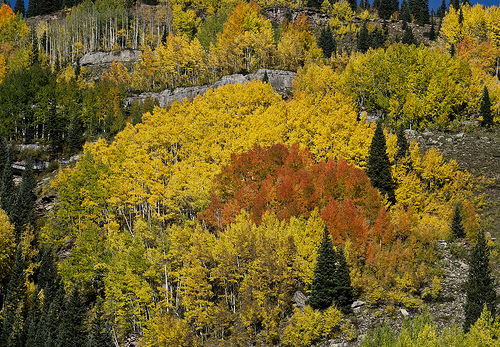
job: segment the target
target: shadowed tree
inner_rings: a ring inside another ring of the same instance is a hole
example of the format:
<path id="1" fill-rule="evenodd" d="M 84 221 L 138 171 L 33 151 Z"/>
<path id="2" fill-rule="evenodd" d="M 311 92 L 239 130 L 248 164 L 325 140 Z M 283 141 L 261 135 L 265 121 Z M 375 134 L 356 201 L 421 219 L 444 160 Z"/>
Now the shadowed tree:
<path id="1" fill-rule="evenodd" d="M 484 86 L 483 92 L 481 100 L 480 109 L 479 115 L 482 117 L 481 126 L 486 127 L 492 126 L 493 124 L 493 118 L 491 110 L 491 103 L 488 90 L 486 86 Z"/>
<path id="2" fill-rule="evenodd" d="M 317 262 L 314 274 L 309 302 L 312 308 L 323 310 L 329 307 L 333 302 L 335 294 L 335 288 L 336 282 L 335 277 L 337 257 L 333 245 L 328 229 L 325 225 L 323 237 L 320 247 L 318 251 Z"/>
<path id="3" fill-rule="evenodd" d="M 387 152 L 386 140 L 383 131 L 381 122 L 379 121 L 376 128 L 370 147 L 367 165 L 367 175 L 370 179 L 373 187 L 377 188 L 387 199 L 390 203 L 395 203 L 394 186 L 392 179 L 389 158 Z"/>
<path id="4" fill-rule="evenodd" d="M 463 308 L 464 308 L 465 319 L 463 327 L 464 331 L 468 332 L 470 328 L 477 320 L 480 316 L 485 305 L 494 317 L 496 313 L 496 305 L 498 301 L 495 290 L 495 282 L 492 276 L 492 270 L 490 264 L 489 249 L 486 240 L 485 233 L 481 230 L 478 235 L 478 240 L 472 249 L 469 258 L 469 268 L 468 277 L 465 285 L 466 301 Z"/>
<path id="5" fill-rule="evenodd" d="M 460 211 L 458 204 L 457 204 L 455 208 L 454 215 L 452 220 L 451 227 L 452 235 L 453 239 L 463 238 L 466 237 L 465 229 L 462 223 L 462 219 Z"/>

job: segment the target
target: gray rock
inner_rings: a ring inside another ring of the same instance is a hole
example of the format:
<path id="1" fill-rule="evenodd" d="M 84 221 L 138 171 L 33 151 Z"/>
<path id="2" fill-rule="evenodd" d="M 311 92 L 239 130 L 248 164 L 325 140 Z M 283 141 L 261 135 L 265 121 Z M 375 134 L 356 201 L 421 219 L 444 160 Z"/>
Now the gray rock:
<path id="1" fill-rule="evenodd" d="M 407 309 L 401 308 L 400 311 L 401 313 L 404 317 L 408 317 L 409 315 L 409 313 L 405 310 Z"/>
<path id="2" fill-rule="evenodd" d="M 463 132 L 462 133 L 456 134 L 455 137 L 458 138 L 463 138 L 465 135 Z"/>
<path id="3" fill-rule="evenodd" d="M 430 137 L 434 135 L 432 132 L 428 131 L 429 132 L 424 132 L 422 135 L 425 137 Z"/>
<path id="4" fill-rule="evenodd" d="M 353 309 L 359 307 L 364 306 L 366 303 L 364 301 L 358 300 L 354 302 L 353 302 L 351 306 Z"/>
<path id="5" fill-rule="evenodd" d="M 243 84 L 248 81 L 263 79 L 265 72 L 267 71 L 269 82 L 275 91 L 285 97 L 291 89 L 296 73 L 282 70 L 260 69 L 254 74 L 250 74 L 246 76 L 239 74 L 224 76 L 219 80 L 209 85 L 188 87 L 179 87 L 173 90 L 173 92 L 167 89 L 159 93 L 143 93 L 138 96 L 127 98 L 127 104 L 129 105 L 135 100 L 143 102 L 148 98 L 150 98 L 158 100 L 159 106 L 163 108 L 171 104 L 176 100 L 182 103 L 184 99 L 191 100 L 198 95 L 202 95 L 210 89 L 215 89 L 222 86 L 230 84 Z"/>
<path id="6" fill-rule="evenodd" d="M 300 309 L 306 306 L 307 296 L 303 293 L 300 291 L 296 291 L 293 296 L 291 300 L 293 304 L 293 306 Z"/>
<path id="7" fill-rule="evenodd" d="M 416 132 L 414 130 L 410 129 L 407 129 L 404 131 L 407 136 L 410 137 L 414 137 L 416 136 Z"/>
<path id="8" fill-rule="evenodd" d="M 83 66 L 95 65 L 106 64 L 110 64 L 114 61 L 116 62 L 121 61 L 122 63 L 127 62 L 134 62 L 140 60 L 140 51 L 138 50 L 125 49 L 125 50 L 110 52 L 94 52 L 86 53 L 80 60 L 80 65 Z"/>

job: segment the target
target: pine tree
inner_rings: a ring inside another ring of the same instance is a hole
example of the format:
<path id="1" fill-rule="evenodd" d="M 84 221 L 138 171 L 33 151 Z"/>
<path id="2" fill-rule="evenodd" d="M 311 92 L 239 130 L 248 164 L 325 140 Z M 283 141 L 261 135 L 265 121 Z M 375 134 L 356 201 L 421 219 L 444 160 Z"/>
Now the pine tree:
<path id="1" fill-rule="evenodd" d="M 434 20 L 432 18 L 431 24 L 431 28 L 429 34 L 429 40 L 434 41 L 437 39 L 437 34 L 435 30 L 434 24 Z"/>
<path id="2" fill-rule="evenodd" d="M 308 0 L 307 3 L 307 7 L 315 8 L 316 9 L 320 9 L 322 4 L 322 1 L 320 0 Z"/>
<path id="3" fill-rule="evenodd" d="M 14 326 L 18 325 L 20 317 L 23 313 L 23 306 L 26 293 L 25 275 L 24 271 L 25 263 L 24 265 L 25 259 L 23 254 L 21 245 L 19 245 L 16 254 L 15 262 L 9 278 L 2 316 L 3 320 L 0 343 L 3 346 L 10 346 L 13 337 L 12 334 L 15 331 Z"/>
<path id="4" fill-rule="evenodd" d="M 14 11 L 16 14 L 19 13 L 24 17 L 25 15 L 25 9 L 24 0 L 16 0 L 15 7 L 14 6 Z"/>
<path id="5" fill-rule="evenodd" d="M 478 240 L 472 249 L 469 258 L 469 270 L 467 280 L 465 284 L 466 300 L 464 307 L 465 319 L 463 327 L 464 331 L 468 332 L 470 328 L 477 320 L 481 314 L 485 304 L 494 317 L 496 313 L 496 305 L 498 301 L 495 290 L 495 282 L 492 276 L 492 272 L 490 264 L 489 253 L 489 249 L 486 240 L 484 231 L 480 231 L 478 235 Z"/>
<path id="6" fill-rule="evenodd" d="M 7 159 L 4 165 L 4 169 L 2 173 L 1 188 L 1 197 L 0 201 L 2 209 L 6 212 L 11 221 L 15 212 L 15 208 L 14 204 L 16 197 L 16 187 L 14 181 L 13 173 L 12 169 L 13 147 L 9 146 L 7 153 Z"/>
<path id="7" fill-rule="evenodd" d="M 352 307 L 351 306 L 354 301 L 354 295 L 352 285 L 351 287 L 350 273 L 348 265 L 346 261 L 344 252 L 342 247 L 337 254 L 337 262 L 335 274 L 335 278 L 334 299 L 337 306 L 339 308 L 345 313 L 348 313 L 352 311 Z"/>
<path id="8" fill-rule="evenodd" d="M 398 130 L 397 135 L 397 147 L 398 149 L 395 157 L 397 161 L 398 160 L 401 159 L 405 157 L 409 154 L 409 144 L 405 135 L 404 129 L 405 130 L 403 125 L 401 125 Z"/>
<path id="9" fill-rule="evenodd" d="M 457 12 L 459 9 L 459 0 L 450 0 L 450 7 L 453 7 Z"/>
<path id="10" fill-rule="evenodd" d="M 410 26 L 408 25 L 406 28 L 401 41 L 404 44 L 410 45 L 413 44 L 417 44 L 416 40 L 413 34 L 413 32 Z"/>
<path id="11" fill-rule="evenodd" d="M 62 127 L 63 123 L 59 118 L 56 111 L 55 102 L 50 107 L 48 111 L 48 120 L 47 124 L 50 146 L 51 153 L 55 156 L 63 151 L 64 142 L 63 135 L 63 131 Z"/>
<path id="12" fill-rule="evenodd" d="M 262 81 L 262 82 L 267 83 L 269 83 L 269 78 L 267 72 L 267 70 L 264 71 L 264 75 Z"/>
<path id="13" fill-rule="evenodd" d="M 411 14 L 409 5 L 407 1 L 408 0 L 403 0 L 401 4 L 401 12 L 402 26 L 402 30 L 405 30 L 407 26 L 407 23 L 411 22 Z"/>
<path id="14" fill-rule="evenodd" d="M 356 13 L 357 7 L 358 7 L 357 2 L 357 0 L 348 0 L 348 2 L 353 12 Z"/>
<path id="15" fill-rule="evenodd" d="M 463 225 L 462 224 L 462 219 L 458 204 L 457 204 L 455 208 L 454 214 L 451 225 L 451 230 L 453 239 L 457 239 L 466 237 L 465 229 Z"/>
<path id="16" fill-rule="evenodd" d="M 3 170 L 7 161 L 7 153 L 8 155 L 7 144 L 5 138 L 5 137 L 0 135 L 0 173 L 1 171 L 3 174 Z"/>
<path id="17" fill-rule="evenodd" d="M 38 15 L 38 8 L 39 0 L 29 0 L 28 5 L 28 7 L 26 13 L 26 17 L 33 17 Z"/>
<path id="18" fill-rule="evenodd" d="M 312 308 L 323 310 L 329 307 L 333 302 L 335 294 L 335 287 L 336 283 L 335 276 L 337 258 L 330 235 L 327 227 L 325 225 L 323 237 L 320 247 L 318 251 L 317 262 L 312 283 L 311 296 L 309 299 L 309 303 Z"/>
<path id="19" fill-rule="evenodd" d="M 378 13 L 380 18 L 386 20 L 390 19 L 390 18 L 393 13 L 392 9 L 393 11 L 391 0 L 380 0 L 380 4 L 378 9 Z"/>
<path id="20" fill-rule="evenodd" d="M 358 34 L 357 44 L 357 48 L 360 52 L 364 53 L 368 51 L 370 43 L 370 38 L 368 30 L 365 21 Z"/>
<path id="21" fill-rule="evenodd" d="M 68 131 L 67 148 L 71 154 L 78 152 L 82 149 L 82 141 L 83 129 L 81 121 L 79 115 L 75 114 L 72 120 Z"/>
<path id="22" fill-rule="evenodd" d="M 79 290 L 75 287 L 72 291 L 71 294 L 64 304 L 64 308 L 61 312 L 61 323 L 58 328 L 57 342 L 55 346 L 59 347 L 87 346 L 87 331 L 84 323 L 86 311 L 81 299 Z"/>
<path id="23" fill-rule="evenodd" d="M 442 19 L 445 15 L 447 11 L 447 7 L 446 2 L 445 0 L 442 0 L 442 2 L 437 11 L 437 16 Z"/>
<path id="24" fill-rule="evenodd" d="M 484 87 L 480 106 L 479 115 L 482 117 L 481 126 L 486 127 L 492 126 L 493 124 L 493 117 L 491 111 L 491 103 L 489 95 L 488 89 L 485 85 Z"/>
<path id="25" fill-rule="evenodd" d="M 452 42 L 450 49 L 450 56 L 453 57 L 454 57 L 456 53 L 456 49 L 454 44 Z"/>
<path id="26" fill-rule="evenodd" d="M 98 298 L 95 309 L 95 315 L 91 321 L 90 328 L 89 347 L 114 347 L 114 343 L 110 325 L 109 320 L 104 319 L 103 316 L 102 299 Z"/>
<path id="27" fill-rule="evenodd" d="M 12 217 L 13 222 L 18 233 L 22 232 L 26 226 L 30 225 L 34 228 L 35 224 L 35 206 L 36 197 L 34 193 L 34 190 L 36 186 L 36 182 L 33 169 L 33 162 L 30 156 L 28 157 L 25 163 L 25 169 L 22 175 L 22 181 L 18 189 L 18 190 L 15 202 L 15 210 Z"/>
<path id="28" fill-rule="evenodd" d="M 331 54 L 336 52 L 336 43 L 329 25 L 324 28 L 321 31 L 318 41 L 318 46 L 322 49 L 324 57 L 329 58 L 333 55 Z"/>
<path id="29" fill-rule="evenodd" d="M 367 163 L 367 174 L 371 181 L 373 187 L 377 188 L 391 203 L 395 203 L 394 187 L 391 176 L 391 172 L 389 158 L 387 152 L 386 141 L 381 122 L 379 121 L 376 128 L 370 147 L 368 160 Z"/>

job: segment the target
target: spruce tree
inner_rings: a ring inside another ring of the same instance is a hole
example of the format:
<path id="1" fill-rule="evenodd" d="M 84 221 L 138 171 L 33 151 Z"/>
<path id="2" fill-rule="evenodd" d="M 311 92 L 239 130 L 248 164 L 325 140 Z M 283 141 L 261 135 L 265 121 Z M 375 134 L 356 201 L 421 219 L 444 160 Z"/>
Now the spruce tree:
<path id="1" fill-rule="evenodd" d="M 459 9 L 459 0 L 450 0 L 450 7 L 453 7 L 457 12 Z"/>
<path id="2" fill-rule="evenodd" d="M 405 157 L 409 154 L 409 144 L 405 135 L 404 129 L 404 125 L 401 125 L 398 130 L 397 135 L 397 152 L 395 157 L 397 161 L 398 160 L 401 159 Z"/>
<path id="3" fill-rule="evenodd" d="M 322 4 L 322 0 L 308 0 L 307 3 L 307 7 L 315 8 L 316 9 L 320 9 Z"/>
<path id="4" fill-rule="evenodd" d="M 47 127 L 49 137 L 50 149 L 51 153 L 55 156 L 62 153 L 64 144 L 63 133 L 63 122 L 59 118 L 56 111 L 55 102 L 49 107 L 48 114 L 48 118 Z"/>
<path id="5" fill-rule="evenodd" d="M 464 331 L 468 332 L 470 328 L 477 320 L 480 316 L 485 305 L 494 317 L 496 313 L 497 298 L 495 290 L 495 282 L 492 276 L 492 272 L 490 264 L 489 253 L 489 249 L 486 240 L 484 231 L 478 232 L 478 238 L 477 242 L 472 249 L 469 258 L 469 268 L 468 277 L 465 285 L 466 301 L 464 305 L 465 320 L 463 327 Z"/>
<path id="6" fill-rule="evenodd" d="M 411 14 L 409 5 L 407 1 L 408 0 L 403 0 L 401 4 L 401 12 L 402 26 L 402 30 L 405 30 L 407 26 L 407 23 L 411 22 Z"/>
<path id="7" fill-rule="evenodd" d="M 401 41 L 404 44 L 410 45 L 413 44 L 417 44 L 416 40 L 413 34 L 413 32 L 410 26 L 408 25 L 406 28 Z"/>
<path id="8" fill-rule="evenodd" d="M 442 19 L 445 15 L 447 11 L 447 9 L 446 0 L 442 0 L 442 2 L 437 11 L 437 16 Z"/>
<path id="9" fill-rule="evenodd" d="M 75 287 L 67 300 L 65 300 L 64 308 L 60 313 L 60 323 L 58 330 L 56 346 L 58 347 L 62 347 L 87 346 L 87 331 L 84 323 L 86 312 L 85 308 L 81 299 L 79 289 Z"/>
<path id="10" fill-rule="evenodd" d="M 33 168 L 33 162 L 30 156 L 28 157 L 25 163 L 25 169 L 22 175 L 22 181 L 18 189 L 18 190 L 15 202 L 15 210 L 12 217 L 13 222 L 18 233 L 22 232 L 26 226 L 30 225 L 34 228 L 35 224 L 35 207 L 36 197 L 34 191 L 36 184 Z"/>
<path id="11" fill-rule="evenodd" d="M 321 31 L 318 41 L 318 46 L 322 49 L 324 57 L 329 58 L 333 55 L 331 54 L 336 52 L 336 43 L 329 25 L 324 28 Z"/>
<path id="12" fill-rule="evenodd" d="M 359 52 L 365 53 L 369 49 L 370 43 L 370 38 L 366 22 L 364 22 L 358 34 L 357 44 L 357 48 Z"/>
<path id="13" fill-rule="evenodd" d="M 466 237 L 465 229 L 463 225 L 462 224 L 462 219 L 458 204 L 457 204 L 455 208 L 454 214 L 451 225 L 451 230 L 453 239 L 457 239 Z"/>
<path id="14" fill-rule="evenodd" d="M 95 308 L 95 316 L 92 318 L 90 326 L 89 343 L 89 347 L 114 347 L 113 337 L 111 333 L 110 325 L 109 320 L 105 319 L 103 316 L 102 299 L 98 298 Z"/>
<path id="15" fill-rule="evenodd" d="M 25 9 L 24 0 L 16 0 L 15 6 L 14 7 L 14 11 L 16 14 L 19 13 L 24 17 L 25 15 Z"/>
<path id="16" fill-rule="evenodd" d="M 357 0 L 348 0 L 348 2 L 350 6 L 354 13 L 356 13 L 357 7 L 358 7 Z"/>
<path id="17" fill-rule="evenodd" d="M 267 72 L 267 70 L 265 70 L 264 75 L 262 81 L 262 82 L 267 83 L 269 83 L 269 78 Z"/>
<path id="18" fill-rule="evenodd" d="M 376 128 L 370 147 L 368 160 L 367 163 L 367 175 L 370 179 L 373 187 L 377 188 L 391 203 L 395 203 L 394 187 L 391 176 L 390 161 L 387 152 L 386 141 L 381 122 L 379 121 Z"/>
<path id="19" fill-rule="evenodd" d="M 22 313 L 24 301 L 26 294 L 26 289 L 24 269 L 25 265 L 25 259 L 23 254 L 21 245 L 19 245 L 16 254 L 15 262 L 10 274 L 4 305 L 2 312 L 3 324 L 2 326 L 0 344 L 3 346 L 9 346 L 9 343 L 12 342 L 12 334 L 15 330 L 14 327 L 19 322 L 20 316 Z"/>
<path id="20" fill-rule="evenodd" d="M 352 285 L 351 287 L 350 273 L 348 265 L 346 261 L 344 252 L 342 247 L 337 254 L 337 262 L 335 275 L 334 299 L 338 308 L 339 308 L 345 313 L 353 312 L 351 306 L 354 301 L 354 295 Z"/>
<path id="21" fill-rule="evenodd" d="M 380 0 L 380 4 L 378 9 L 378 13 L 380 18 L 386 20 L 390 19 L 390 18 L 393 13 L 392 9 L 393 11 L 391 0 Z"/>
<path id="22" fill-rule="evenodd" d="M 311 294 L 309 301 L 311 308 L 323 310 L 329 307 L 333 302 L 335 294 L 335 288 L 336 282 L 335 277 L 337 257 L 333 245 L 328 229 L 325 224 L 323 236 L 317 257 L 317 262 L 312 283 Z"/>
<path id="23" fill-rule="evenodd" d="M 491 103 L 488 90 L 486 86 L 484 86 L 483 92 L 481 100 L 480 109 L 479 115 L 482 117 L 481 126 L 486 127 L 492 126 L 493 124 L 493 117 L 491 111 Z"/>
<path id="24" fill-rule="evenodd" d="M 431 24 L 431 28 L 429 34 L 429 40 L 434 41 L 437 39 L 437 34 L 435 30 L 434 24 L 434 20 L 432 18 Z"/>
<path id="25" fill-rule="evenodd" d="M 79 115 L 75 114 L 71 121 L 70 126 L 68 132 L 67 147 L 70 153 L 73 154 L 81 150 L 83 145 L 82 143 L 83 127 Z"/>
<path id="26" fill-rule="evenodd" d="M 15 185 L 12 167 L 12 161 L 14 153 L 13 147 L 9 146 L 7 153 L 7 157 L 2 174 L 1 181 L 1 199 L 0 201 L 2 209 L 7 212 L 6 213 L 12 221 L 15 211 L 15 204 L 16 194 L 17 190 Z"/>

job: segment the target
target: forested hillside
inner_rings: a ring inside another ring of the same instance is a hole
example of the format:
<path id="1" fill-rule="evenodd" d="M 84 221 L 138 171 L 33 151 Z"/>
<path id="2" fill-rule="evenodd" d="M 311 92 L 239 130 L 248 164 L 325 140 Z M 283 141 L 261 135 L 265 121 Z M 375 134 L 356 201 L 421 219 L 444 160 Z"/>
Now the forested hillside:
<path id="1" fill-rule="evenodd" d="M 495 175 L 481 176 L 481 169 L 468 171 L 428 142 L 414 140 L 440 132 L 453 141 L 478 131 L 496 136 L 500 110 L 499 65 L 500 9 L 453 3 L 429 14 L 427 1 L 321 2 L 140 2 L 103 0 L 59 3 L 32 0 L 25 16 L 21 7 L 0 6 L 0 197 L 0 252 L 1 346 L 143 346 L 250 345 L 306 346 L 336 341 L 355 346 L 473 346 L 498 345 L 500 323 L 496 317 L 498 249 L 489 229 L 494 203 L 480 193 L 495 185 Z M 140 103 L 138 95 L 212 83 L 229 74 L 250 74 L 265 67 L 262 79 L 223 86 L 161 108 L 154 96 Z M 80 65 L 83 55 L 94 52 L 115 52 L 126 49 L 139 52 L 140 60 L 124 62 L 113 61 L 98 67 Z M 291 93 L 284 98 L 272 88 L 267 71 L 276 69 L 298 72 Z M 443 303 L 460 301 L 460 318 L 434 324 L 429 313 Z M 367 330 L 359 308 L 384 318 L 387 325 Z M 462 283 L 450 280 L 450 264 L 463 264 Z M 35 171 L 32 162 L 49 164 L 43 172 Z M 399 314 L 416 318 L 400 325 Z"/>

